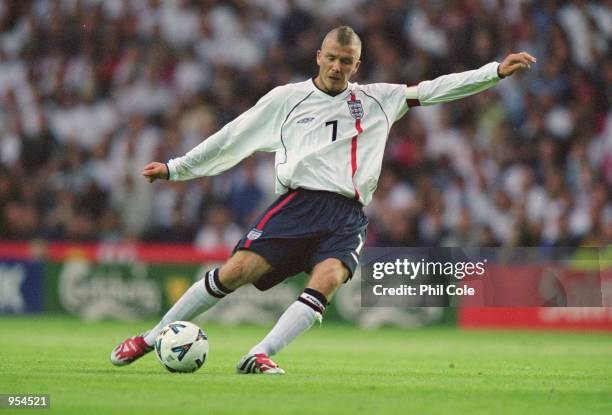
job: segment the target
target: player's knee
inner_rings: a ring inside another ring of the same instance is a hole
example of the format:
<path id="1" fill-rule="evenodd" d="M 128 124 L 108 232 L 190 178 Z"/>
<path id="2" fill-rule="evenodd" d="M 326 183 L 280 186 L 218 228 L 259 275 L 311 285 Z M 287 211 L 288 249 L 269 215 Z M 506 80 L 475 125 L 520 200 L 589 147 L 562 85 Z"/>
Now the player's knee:
<path id="1" fill-rule="evenodd" d="M 251 252 L 245 251 L 239 251 L 234 255 L 221 267 L 220 274 L 220 281 L 229 288 L 233 290 L 241 286 L 254 281 L 270 269 L 270 267 L 265 260 L 259 256 Z"/>
<path id="2" fill-rule="evenodd" d="M 246 280 L 247 268 L 246 260 L 242 258 L 233 259 L 233 257 L 223 265 L 220 270 L 220 281 L 230 289 L 235 289 L 246 283 L 245 280 Z"/>
<path id="3" fill-rule="evenodd" d="M 329 301 L 333 294 L 343 283 L 348 277 L 348 271 L 341 261 L 334 259 L 328 259 L 317 265 L 313 271 L 312 277 L 308 287 L 313 288 L 325 295 Z"/>

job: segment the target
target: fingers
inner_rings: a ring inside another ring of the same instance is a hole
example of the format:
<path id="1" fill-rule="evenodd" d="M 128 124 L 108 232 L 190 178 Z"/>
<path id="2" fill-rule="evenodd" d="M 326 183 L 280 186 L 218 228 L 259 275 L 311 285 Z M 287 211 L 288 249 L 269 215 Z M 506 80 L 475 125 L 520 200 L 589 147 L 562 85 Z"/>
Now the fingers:
<path id="1" fill-rule="evenodd" d="M 142 175 L 151 183 L 157 179 L 169 180 L 169 173 L 168 168 L 165 163 L 153 162 L 148 164 L 144 167 L 142 171 Z"/>
<path id="2" fill-rule="evenodd" d="M 164 164 L 157 162 L 150 162 L 152 163 L 148 163 L 143 169 L 143 171 L 146 170 L 158 170 Z"/>
<path id="3" fill-rule="evenodd" d="M 532 63 L 536 63 L 537 61 L 537 59 L 531 55 L 526 52 L 520 52 Z"/>
<path id="4" fill-rule="evenodd" d="M 512 57 L 512 61 L 513 63 L 517 61 L 521 63 L 523 66 L 521 67 L 525 67 L 529 68 L 531 64 L 537 62 L 536 58 L 526 52 L 519 52 L 521 53 L 513 54 Z"/>
<path id="5" fill-rule="evenodd" d="M 521 52 L 508 55 L 500 67 L 500 73 L 506 76 L 511 75 L 517 71 L 526 68 L 530 68 L 531 64 L 537 61 L 535 57 L 526 52 Z"/>
<path id="6" fill-rule="evenodd" d="M 154 182 L 157 178 L 157 176 L 156 175 L 152 175 L 144 173 L 143 174 L 143 175 L 148 182 L 150 183 Z"/>
<path id="7" fill-rule="evenodd" d="M 517 70 L 526 68 L 528 66 L 525 64 L 520 62 L 518 63 L 512 64 L 508 66 L 508 70 L 510 74 L 512 74 L 517 71 Z"/>
<path id="8" fill-rule="evenodd" d="M 151 183 L 161 176 L 164 172 L 162 166 L 161 168 L 161 164 L 156 162 L 153 162 L 148 164 L 143 168 L 142 175 Z"/>

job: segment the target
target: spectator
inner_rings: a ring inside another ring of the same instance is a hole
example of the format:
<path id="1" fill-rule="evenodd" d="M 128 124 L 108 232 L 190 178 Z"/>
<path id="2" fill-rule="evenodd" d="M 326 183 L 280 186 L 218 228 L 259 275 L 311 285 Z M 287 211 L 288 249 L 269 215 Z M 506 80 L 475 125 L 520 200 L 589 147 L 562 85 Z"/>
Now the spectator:
<path id="1" fill-rule="evenodd" d="M 217 206 L 210 210 L 204 226 L 198 232 L 195 238 L 195 246 L 201 249 L 213 249 L 217 248 L 232 249 L 237 241 L 241 238 L 243 233 L 240 227 L 231 221 L 231 216 L 229 211 L 225 208 L 221 206 Z"/>
<path id="2" fill-rule="evenodd" d="M 267 155 L 255 155 L 232 174 L 206 179 L 190 186 L 167 183 L 151 187 L 138 175 L 146 160 L 179 156 L 246 109 L 274 86 L 311 76 L 315 70 L 310 53 L 320 43 L 320 33 L 342 21 L 358 27 L 366 56 L 358 74 L 358 82 L 403 82 L 411 84 L 448 72 L 465 70 L 496 58 L 497 51 L 523 49 L 540 58 L 532 70 L 501 83 L 499 88 L 451 105 L 411 110 L 392 130 L 378 190 L 368 210 L 372 221 L 368 243 L 452 245 L 548 245 L 611 244 L 612 116 L 610 109 L 612 73 L 609 40 L 612 33 L 612 13 L 606 3 L 588 0 L 503 2 L 480 0 L 465 2 L 338 1 L 294 0 L 205 1 L 61 2 L 38 0 L 27 2 L 0 2 L 0 239 L 121 240 L 127 238 L 196 243 L 202 247 L 233 246 L 253 219 L 252 212 L 272 198 L 274 161 Z"/>

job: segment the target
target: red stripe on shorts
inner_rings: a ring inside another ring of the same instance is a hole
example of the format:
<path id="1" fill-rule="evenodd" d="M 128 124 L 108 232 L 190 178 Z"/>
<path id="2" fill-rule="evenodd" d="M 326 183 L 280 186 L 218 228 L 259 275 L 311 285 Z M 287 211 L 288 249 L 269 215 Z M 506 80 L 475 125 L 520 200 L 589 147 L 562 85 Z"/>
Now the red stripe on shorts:
<path id="1" fill-rule="evenodd" d="M 255 228 L 260 231 L 262 231 L 265 224 L 269 221 L 271 217 L 275 214 L 284 206 L 290 201 L 294 198 L 298 191 L 293 191 L 288 194 L 283 200 L 267 212 L 263 217 L 258 223 Z M 252 240 L 248 239 L 243 247 L 249 248 L 251 244 Z"/>

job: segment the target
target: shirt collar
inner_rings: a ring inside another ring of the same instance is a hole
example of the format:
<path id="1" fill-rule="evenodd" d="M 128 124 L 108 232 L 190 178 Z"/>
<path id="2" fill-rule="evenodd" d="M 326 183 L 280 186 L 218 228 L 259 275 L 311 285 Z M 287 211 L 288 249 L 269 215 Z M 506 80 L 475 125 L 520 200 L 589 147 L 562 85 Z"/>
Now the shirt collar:
<path id="1" fill-rule="evenodd" d="M 311 76 L 311 81 L 312 85 L 317 92 L 326 96 L 332 99 L 338 99 L 336 100 L 344 99 L 344 97 L 348 94 L 351 89 L 351 82 L 347 83 L 347 87 L 342 91 L 332 95 L 332 94 L 326 92 L 319 88 L 314 81 L 316 77 L 317 76 L 313 76 L 312 78 Z"/>

